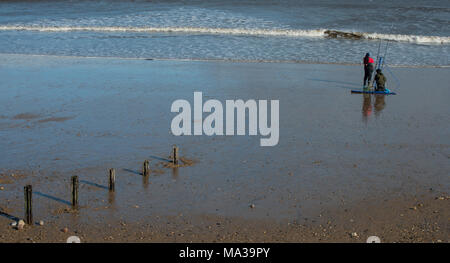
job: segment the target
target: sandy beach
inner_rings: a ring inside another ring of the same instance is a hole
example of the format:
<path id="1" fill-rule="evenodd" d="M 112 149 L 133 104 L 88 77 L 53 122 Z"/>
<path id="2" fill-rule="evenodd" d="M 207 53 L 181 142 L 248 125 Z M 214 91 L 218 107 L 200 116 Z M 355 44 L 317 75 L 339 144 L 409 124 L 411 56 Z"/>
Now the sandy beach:
<path id="1" fill-rule="evenodd" d="M 351 94 L 350 89 L 361 89 L 363 72 L 360 65 L 281 63 L 254 63 L 215 61 L 161 60 L 14 55 L 0 54 L 0 226 L 0 242 L 65 242 L 68 236 L 77 235 L 84 242 L 365 242 L 368 236 L 379 236 L 382 242 L 449 242 L 450 143 L 449 68 L 396 67 L 391 69 L 397 79 L 388 79 L 388 87 L 398 94 L 392 96 Z M 170 112 L 171 103 L 178 99 L 193 100 L 194 91 L 202 91 L 204 99 L 231 99 L 276 99 L 280 101 L 280 140 L 276 147 L 260 147 L 259 136 L 177 136 L 171 135 L 170 124 L 175 114 Z M 33 221 L 43 221 L 44 225 L 27 226 L 21 231 L 9 225 L 24 216 L 23 186 L 33 185 Z M 80 208 L 74 212 L 70 207 L 70 177 L 77 174 L 80 181 Z M 166 167 L 174 143 L 179 147 L 181 157 L 193 161 L 192 165 L 176 168 Z M 111 193 L 107 190 L 109 168 L 116 169 L 116 192 Z M 150 160 L 150 175 L 144 178 L 140 173 L 144 160 Z"/>

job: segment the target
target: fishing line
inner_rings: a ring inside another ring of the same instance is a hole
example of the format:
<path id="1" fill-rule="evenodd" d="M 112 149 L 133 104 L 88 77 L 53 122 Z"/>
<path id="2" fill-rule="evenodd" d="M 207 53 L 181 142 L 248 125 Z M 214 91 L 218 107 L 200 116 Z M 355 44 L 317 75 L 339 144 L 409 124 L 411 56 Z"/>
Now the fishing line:
<path id="1" fill-rule="evenodd" d="M 398 78 L 394 75 L 389 66 L 386 65 L 386 68 L 390 74 L 394 79 L 396 83 L 396 88 L 398 89 L 400 86 L 400 82 Z"/>

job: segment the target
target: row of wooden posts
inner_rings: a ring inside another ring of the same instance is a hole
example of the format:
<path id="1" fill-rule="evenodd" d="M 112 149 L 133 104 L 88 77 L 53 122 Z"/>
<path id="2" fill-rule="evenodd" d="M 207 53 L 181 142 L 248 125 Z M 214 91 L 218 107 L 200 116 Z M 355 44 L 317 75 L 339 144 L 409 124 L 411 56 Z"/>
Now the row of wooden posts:
<path id="1" fill-rule="evenodd" d="M 33 225 L 32 204 L 32 186 L 27 184 L 24 188 L 25 210 L 25 223 L 29 225 Z M 72 176 L 71 179 L 72 208 L 74 209 L 78 209 L 78 195 L 79 183 L 78 176 Z M 115 192 L 115 168 L 110 168 L 109 171 L 109 175 L 108 188 L 110 192 Z M 174 145 L 172 151 L 172 159 L 171 161 L 174 165 L 178 165 L 179 162 L 178 147 Z M 147 176 L 150 174 L 149 161 L 145 160 L 143 165 L 142 174 L 143 176 Z"/>

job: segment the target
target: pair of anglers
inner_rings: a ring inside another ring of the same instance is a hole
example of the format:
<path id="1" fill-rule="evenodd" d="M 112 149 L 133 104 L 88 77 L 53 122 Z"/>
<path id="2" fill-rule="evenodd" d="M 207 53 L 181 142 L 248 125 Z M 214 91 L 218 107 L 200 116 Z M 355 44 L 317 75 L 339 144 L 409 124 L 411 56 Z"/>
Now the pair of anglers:
<path id="1" fill-rule="evenodd" d="M 366 87 L 366 82 L 368 87 L 372 86 L 371 85 L 371 79 L 373 74 L 374 66 L 374 59 L 370 57 L 370 53 L 366 53 L 365 57 L 363 58 L 364 70 L 364 87 Z M 374 80 L 376 84 L 376 91 L 385 91 L 385 88 L 386 78 L 382 72 L 380 68 L 376 70 L 376 76 L 375 74 Z"/>

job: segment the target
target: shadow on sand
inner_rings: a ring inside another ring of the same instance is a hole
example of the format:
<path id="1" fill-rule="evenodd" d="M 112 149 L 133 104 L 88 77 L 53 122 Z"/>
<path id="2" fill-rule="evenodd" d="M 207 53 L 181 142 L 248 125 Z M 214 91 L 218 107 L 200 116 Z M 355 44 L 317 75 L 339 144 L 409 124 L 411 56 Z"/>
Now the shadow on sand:
<path id="1" fill-rule="evenodd" d="M 80 182 L 88 185 L 103 189 L 108 190 L 109 190 L 109 188 L 105 186 L 95 183 L 84 180 L 80 180 Z"/>
<path id="2" fill-rule="evenodd" d="M 150 158 L 165 162 L 172 162 L 172 160 L 166 158 L 155 156 L 150 156 Z"/>
<path id="3" fill-rule="evenodd" d="M 9 214 L 5 212 L 1 211 L 0 212 L 0 216 L 2 216 L 11 220 L 15 221 L 19 221 L 21 219 L 17 217 Z"/>
<path id="4" fill-rule="evenodd" d="M 142 173 L 138 171 L 130 169 L 124 168 L 121 170 L 137 175 L 142 175 Z"/>
<path id="5" fill-rule="evenodd" d="M 32 194 L 36 194 L 36 195 L 44 197 L 67 205 L 72 205 L 71 203 L 67 201 L 50 195 L 46 194 L 36 191 Z"/>

